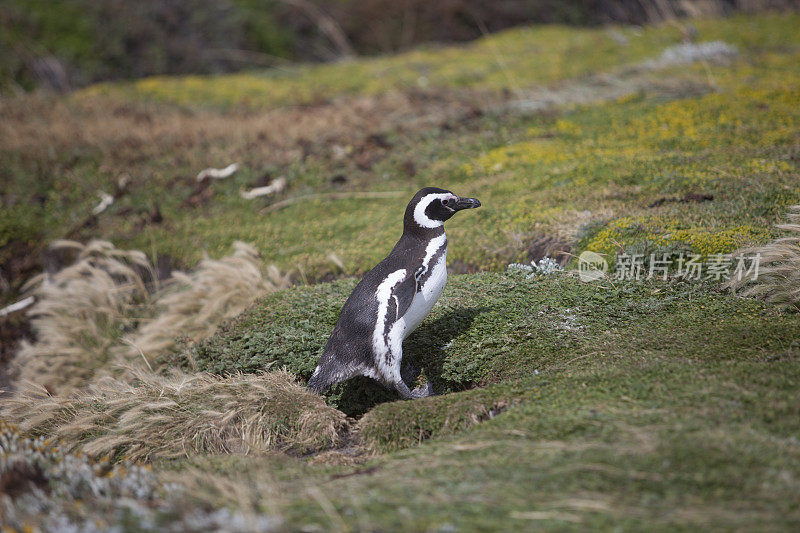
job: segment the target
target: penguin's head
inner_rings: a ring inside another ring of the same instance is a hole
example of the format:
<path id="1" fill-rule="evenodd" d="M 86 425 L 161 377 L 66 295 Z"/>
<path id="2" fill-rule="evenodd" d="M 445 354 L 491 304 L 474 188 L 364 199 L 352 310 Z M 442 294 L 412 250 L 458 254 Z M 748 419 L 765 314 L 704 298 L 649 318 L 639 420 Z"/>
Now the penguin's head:
<path id="1" fill-rule="evenodd" d="M 481 207 L 480 201 L 474 198 L 459 197 L 450 191 L 433 187 L 426 187 L 417 192 L 408 205 L 406 211 L 404 221 L 407 230 L 420 228 L 433 229 L 440 227 L 459 210 Z"/>

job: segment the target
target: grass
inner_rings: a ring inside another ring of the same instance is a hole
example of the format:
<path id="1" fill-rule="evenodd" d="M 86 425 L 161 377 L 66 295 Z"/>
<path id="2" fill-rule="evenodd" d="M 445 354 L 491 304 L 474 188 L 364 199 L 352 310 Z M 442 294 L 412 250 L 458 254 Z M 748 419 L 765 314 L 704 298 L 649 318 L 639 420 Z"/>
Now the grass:
<path id="1" fill-rule="evenodd" d="M 50 248 L 50 253 L 63 253 L 66 266 L 52 275 L 43 274 L 29 281 L 30 292 L 37 302 L 29 312 L 31 326 L 36 338 L 31 342 L 24 340 L 12 363 L 10 374 L 20 383 L 33 382 L 51 394 L 67 395 L 102 374 L 118 374 L 121 367 L 143 363 L 152 369 L 150 361 L 175 351 L 184 343 L 193 342 L 212 335 L 220 322 L 236 316 L 259 296 L 289 284 L 273 265 L 265 272 L 258 256 L 250 246 L 236 242 L 234 253 L 219 260 L 205 258 L 192 273 L 172 272 L 170 278 L 161 286 L 154 267 L 143 252 L 119 250 L 107 241 L 92 241 L 86 245 L 70 241 L 60 241 Z"/>
<path id="2" fill-rule="evenodd" d="M 452 278 L 439 304 L 405 345 L 405 356 L 423 367 L 427 378 L 439 393 L 463 391 L 478 385 L 496 384 L 534 374 L 545 366 L 560 366 L 569 360 L 590 357 L 595 363 L 601 359 L 611 363 L 629 353 L 637 359 L 657 357 L 690 358 L 706 350 L 714 353 L 714 360 L 758 359 L 760 350 L 791 346 L 796 317 L 773 311 L 756 301 L 737 299 L 717 292 L 713 286 L 689 282 L 649 283 L 625 283 L 601 287 L 555 276 L 528 280 L 519 274 L 477 274 Z M 340 308 L 353 286 L 352 279 L 334 283 L 295 288 L 270 295 L 191 350 L 191 358 L 200 370 L 214 372 L 234 371 L 251 372 L 261 368 L 280 367 L 307 378 L 312 372 Z M 342 403 L 351 396 L 361 398 L 365 392 L 361 388 L 332 393 L 332 403 L 348 410 Z M 758 346 L 750 346 L 753 338 L 758 339 Z"/>
<path id="3" fill-rule="evenodd" d="M 187 105 L 274 107 L 317 103 L 342 95 L 373 95 L 398 90 L 437 88 L 467 88 L 490 91 L 520 90 L 538 84 L 548 84 L 604 71 L 650 58 L 655 52 L 681 41 L 688 29 L 679 25 L 664 25 L 641 30 L 630 28 L 577 29 L 566 26 L 548 25 L 507 30 L 462 46 L 433 46 L 391 56 L 327 65 L 313 65 L 255 74 L 248 73 L 224 76 L 152 77 L 132 83 L 96 85 L 79 93 L 78 98 L 96 94 L 123 94 L 128 97 L 150 99 Z M 793 16 L 752 19 L 739 15 L 730 19 L 691 22 L 702 40 L 723 40 L 750 48 L 782 48 L 796 44 Z"/>
<path id="4" fill-rule="evenodd" d="M 750 364 L 709 364 L 701 375 L 692 367 L 660 362 L 642 365 L 621 365 L 607 371 L 583 369 L 539 383 L 528 383 L 528 402 L 458 438 L 447 438 L 380 463 L 377 475 L 351 478 L 328 485 L 341 514 L 367 517 L 386 527 L 430 528 L 446 522 L 466 529 L 527 527 L 531 522 L 549 527 L 587 527 L 637 529 L 644 527 L 740 527 L 791 528 L 799 519 L 789 503 L 797 496 L 797 488 L 787 473 L 796 471 L 798 457 L 792 439 L 797 426 L 775 427 L 776 416 L 785 422 L 796 413 L 790 406 L 797 377 L 792 364 L 778 364 L 774 373 L 752 380 L 763 368 Z M 399 501 L 414 512 L 410 518 L 390 502 Z M 745 398 L 762 397 L 757 408 Z"/>
<path id="5" fill-rule="evenodd" d="M 148 283 L 152 283 L 155 275 L 148 259 L 143 252 L 118 250 L 110 243 L 103 241 L 93 241 L 86 245 L 70 241 L 60 241 L 51 246 L 52 251 L 74 256 L 70 264 L 52 276 L 44 274 L 30 280 L 31 292 L 38 302 L 28 313 L 36 338 L 34 342 L 23 341 L 12 363 L 12 375 L 21 382 L 31 381 L 54 393 L 67 393 L 84 385 L 100 369 L 114 359 L 114 347 L 149 303 Z"/>
<path id="6" fill-rule="evenodd" d="M 502 97 L 474 87 L 460 89 L 456 78 L 447 78 L 435 89 L 373 94 L 366 88 L 313 107 L 218 111 L 201 95 L 186 93 L 193 105 L 132 100 L 125 85 L 108 97 L 82 93 L 68 100 L 29 102 L 33 115 L 9 100 L 2 107 L 4 209 L 0 219 L 0 239 L 10 252 L 20 242 L 33 250 L 52 238 L 98 236 L 190 265 L 200 259 L 204 250 L 215 256 L 226 252 L 235 240 L 248 241 L 283 270 L 295 269 L 295 279 L 324 279 L 342 272 L 327 256 L 335 252 L 348 274 L 364 271 L 381 258 L 398 234 L 403 197 L 430 183 L 482 198 L 486 209 L 451 222 L 451 259 L 466 266 L 497 269 L 525 257 L 525 247 L 538 233 L 555 234 L 582 247 L 610 253 L 618 242 L 628 250 L 726 252 L 738 246 L 768 241 L 787 206 L 800 202 L 796 192 L 797 66 L 793 17 L 734 18 L 716 22 L 696 22 L 699 41 L 723 38 L 739 46 L 741 55 L 729 65 L 702 64 L 641 73 L 635 85 L 622 73 L 619 83 L 631 91 L 617 101 L 557 112 L 530 114 L 502 107 Z M 440 65 L 471 64 L 494 69 L 490 50 L 499 47 L 515 75 L 536 76 L 538 71 L 524 61 L 579 64 L 600 38 L 630 54 L 611 65 L 588 59 L 582 70 L 519 80 L 523 100 L 538 93 L 527 84 L 564 82 L 571 77 L 655 56 L 680 37 L 672 26 L 647 30 L 625 47 L 600 30 L 514 30 L 463 48 L 415 52 Z M 398 191 L 398 196 L 384 199 L 312 199 L 264 213 L 265 200 L 248 201 L 239 197 L 240 190 L 281 174 L 290 181 L 286 197 L 334 191 Z M 366 78 L 391 85 L 391 77 L 370 73 L 370 65 L 384 61 L 406 68 L 415 63 L 414 54 L 317 68 L 339 79 L 352 80 L 348 69 L 366 69 Z M 244 169 L 228 180 L 200 190 L 192 179 L 201 168 L 225 165 L 237 160 Z M 98 191 L 114 192 L 122 175 L 129 183 L 96 224 L 88 215 L 98 200 Z M 662 198 L 681 197 L 688 193 L 712 194 L 713 202 L 648 206 Z M 630 218 L 647 229 L 627 237 L 623 226 Z M 218 85 L 240 94 L 238 79 L 224 77 Z M 201 87 L 214 87 L 215 80 L 196 80 Z M 258 85 L 259 94 L 272 94 L 269 85 Z M 587 97 L 600 89 L 592 85 L 583 88 Z M 308 85 L 311 79 L 297 74 L 296 82 Z M 527 47 L 541 54 L 522 53 Z"/>
<path id="7" fill-rule="evenodd" d="M 486 273 L 453 277 L 433 314 L 406 343 L 406 356 L 416 359 L 442 395 L 413 402 L 372 400 L 379 403 L 358 421 L 363 443 L 382 454 L 359 466 L 299 465 L 257 460 L 236 466 L 205 467 L 227 477 L 246 468 L 245 484 L 269 471 L 285 498 L 280 510 L 291 524 L 334 528 L 336 517 L 358 529 L 436 529 L 448 524 L 457 529 L 514 529 L 534 525 L 550 528 L 743 528 L 792 529 L 800 519 L 791 502 L 798 497 L 798 405 L 795 398 L 800 350 L 795 339 L 800 317 L 719 291 L 716 285 L 676 281 L 616 284 L 584 283 L 568 275 L 537 276 Z M 351 283 L 345 282 L 293 288 L 266 298 L 199 348 L 195 355 L 200 366 L 245 369 L 275 362 L 298 374 L 308 373 L 336 315 L 329 310 L 344 301 Z M 319 485 L 333 511 L 326 510 L 307 487 Z M 348 390 L 333 393 L 328 401 L 346 406 Z M 282 324 L 295 323 L 298 329 L 284 329 Z"/>
<path id="8" fill-rule="evenodd" d="M 264 74 L 213 78 L 150 79 L 132 84 L 104 85 L 57 101 L 40 96 L 0 102 L 0 178 L 5 187 L 0 223 L 1 263 L 16 268 L 11 247 L 35 253 L 51 238 L 105 237 L 121 247 L 147 250 L 153 259 L 186 266 L 228 252 L 234 240 L 250 241 L 267 260 L 292 273 L 297 286 L 256 297 L 286 284 L 286 278 L 261 273 L 237 292 L 235 311 L 215 313 L 189 328 L 210 338 L 176 342 L 184 327 L 158 327 L 165 346 L 150 353 L 153 367 L 209 372 L 214 386 L 257 379 L 260 372 L 308 378 L 357 274 L 376 264 L 399 235 L 404 199 L 422 185 L 437 185 L 480 198 L 484 207 L 448 222 L 450 270 L 480 272 L 452 276 L 439 305 L 405 344 L 406 357 L 421 366 L 439 396 L 406 403 L 369 380 L 351 380 L 311 406 L 354 429 L 353 433 L 284 454 L 216 454 L 202 445 L 179 457 L 142 451 L 160 481 L 178 480 L 206 506 L 247 510 L 280 518 L 292 527 L 325 530 L 712 529 L 794 530 L 799 526 L 800 418 L 797 404 L 799 315 L 760 301 L 737 297 L 712 280 L 582 282 L 570 274 L 527 276 L 506 270 L 508 262 L 529 260 L 544 237 L 579 252 L 620 253 L 712 256 L 775 241 L 788 206 L 797 204 L 800 81 L 795 14 L 694 22 L 700 42 L 720 39 L 739 47 L 738 57 L 657 68 L 646 62 L 680 39 L 681 26 L 620 30 L 630 42 L 625 46 L 607 30 L 569 30 L 557 27 L 509 31 L 466 47 L 422 50 L 392 57 Z M 174 314 L 196 316 L 220 302 L 204 287 L 222 287 L 220 273 L 258 268 L 250 251 L 236 266 L 222 260 L 208 277 L 197 275 Z M 276 199 L 245 201 L 239 190 L 285 175 L 289 190 Z M 228 180 L 197 185 L 197 171 L 238 161 L 243 169 Z M 99 190 L 113 191 L 117 201 L 96 219 L 88 216 Z M 214 393 L 198 398 L 169 416 L 196 421 L 190 405 L 216 401 Z M 111 343 L 133 338 L 127 324 L 114 329 Z M 366 190 L 390 194 L 368 199 L 350 194 Z M 313 90 L 311 79 L 326 83 L 323 99 Z M 794 290 L 773 276 L 779 295 Z M 112 419 L 106 430 L 118 437 L 121 430 Z M 301 198 L 279 209 L 271 202 Z M 535 107 L 556 93 L 558 102 Z"/>
<path id="9" fill-rule="evenodd" d="M 3 527 L 10 531 L 48 531 L 63 528 L 65 524 L 83 530 L 121 528 L 125 530 L 141 530 L 143 524 L 186 529 L 220 529 L 235 524 L 252 531 L 272 531 L 281 525 L 280 518 L 250 511 L 231 511 L 210 508 L 197 500 L 196 494 L 202 490 L 209 492 L 230 489 L 222 484 L 215 485 L 206 479 L 184 475 L 183 481 L 191 484 L 192 493 L 182 484 L 173 481 L 167 485 L 146 466 L 129 460 L 115 461 L 108 457 L 95 459 L 80 453 L 68 452 L 47 439 L 27 437 L 15 427 L 1 420 L 0 425 L 0 481 L 4 489 Z M 228 497 L 242 496 L 229 490 Z M 23 496 L 9 502 L 8 496 Z"/>
<path id="10" fill-rule="evenodd" d="M 33 436 L 43 435 L 63 442 L 68 451 L 80 450 L 94 457 L 109 456 L 137 461 L 181 457 L 188 455 L 232 453 L 263 453 L 274 450 L 306 453 L 339 445 L 349 429 L 344 413 L 324 405 L 321 399 L 296 382 L 296 376 L 283 372 L 255 375 L 236 375 L 224 378 L 208 375 L 174 373 L 168 376 L 159 376 L 143 371 L 133 371 L 129 384 L 116 380 L 99 380 L 83 391 L 66 398 L 52 396 L 43 389 L 28 388 L 21 391 L 9 402 L 3 416 L 21 425 L 19 429 Z"/>
<path id="11" fill-rule="evenodd" d="M 796 310 L 800 308 L 800 289 L 798 279 L 799 270 L 797 266 L 800 255 L 800 225 L 796 224 L 800 221 L 800 206 L 792 206 L 788 215 L 788 223 L 777 226 L 784 232 L 782 237 L 773 242 L 749 250 L 750 255 L 757 254 L 763 263 L 757 279 L 734 279 L 729 285 L 735 290 L 740 290 L 742 295 L 752 297 L 758 297 L 774 304 Z"/>

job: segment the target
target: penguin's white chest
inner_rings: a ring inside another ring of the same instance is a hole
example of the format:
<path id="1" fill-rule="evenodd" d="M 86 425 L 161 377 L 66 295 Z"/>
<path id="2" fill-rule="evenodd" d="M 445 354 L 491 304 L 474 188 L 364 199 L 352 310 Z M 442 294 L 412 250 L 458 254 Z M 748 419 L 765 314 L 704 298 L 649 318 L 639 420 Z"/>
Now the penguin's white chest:
<path id="1" fill-rule="evenodd" d="M 430 276 L 426 278 L 408 310 L 404 316 L 405 325 L 403 335 L 403 340 L 414 331 L 429 313 L 441 295 L 445 287 L 447 279 L 446 258 L 446 250 L 432 267 Z"/>

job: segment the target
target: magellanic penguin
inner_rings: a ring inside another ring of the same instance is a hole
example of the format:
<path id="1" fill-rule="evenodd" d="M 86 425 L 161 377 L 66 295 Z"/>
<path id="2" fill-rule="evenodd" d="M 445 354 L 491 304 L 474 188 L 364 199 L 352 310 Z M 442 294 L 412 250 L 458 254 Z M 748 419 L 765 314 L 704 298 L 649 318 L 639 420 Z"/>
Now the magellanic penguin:
<path id="1" fill-rule="evenodd" d="M 429 186 L 417 192 L 406 208 L 403 234 L 389 255 L 363 277 L 347 300 L 313 374 L 308 383 L 309 389 L 320 394 L 333 385 L 359 375 L 370 377 L 389 387 L 394 387 L 404 399 L 418 398 L 434 394 L 430 386 L 411 390 L 401 377 L 402 342 L 422 321 L 432 308 L 444 289 L 447 276 L 446 263 L 447 241 L 443 224 L 459 210 L 479 207 L 481 203 L 477 199 L 459 197 L 449 191 Z"/>

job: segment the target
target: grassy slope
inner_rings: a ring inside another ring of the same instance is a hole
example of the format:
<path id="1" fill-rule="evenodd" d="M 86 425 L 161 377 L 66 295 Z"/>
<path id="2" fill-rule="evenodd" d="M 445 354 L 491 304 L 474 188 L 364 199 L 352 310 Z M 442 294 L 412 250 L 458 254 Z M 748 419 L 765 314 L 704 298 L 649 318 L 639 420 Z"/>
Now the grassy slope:
<path id="1" fill-rule="evenodd" d="M 654 87 L 663 79 L 674 79 L 674 87 L 639 91 L 619 101 L 557 113 L 533 114 L 493 111 L 479 118 L 422 127 L 386 119 L 397 102 L 351 126 L 334 115 L 328 130 L 304 135 L 282 125 L 270 126 L 270 107 L 315 101 L 309 90 L 365 96 L 409 87 L 403 80 L 430 71 L 430 84 L 417 105 L 424 117 L 440 106 L 435 98 L 489 98 L 498 87 L 557 82 L 654 56 L 681 37 L 675 27 L 624 30 L 630 44 L 617 44 L 610 31 L 555 28 L 510 31 L 466 47 L 419 51 L 395 57 L 297 69 L 281 74 L 202 78 L 150 79 L 128 85 L 102 86 L 29 112 L 7 104 L 0 176 L 7 190 L 0 222 L 0 243 L 23 239 L 35 247 L 54 238 L 102 236 L 121 246 L 145 249 L 192 264 L 204 250 L 219 256 L 238 238 L 252 243 L 283 268 L 301 267 L 311 277 L 331 272 L 328 253 L 337 253 L 349 274 L 365 270 L 386 253 L 386 243 L 396 239 L 403 198 L 421 186 L 433 184 L 481 198 L 486 206 L 469 221 L 453 221 L 451 259 L 485 268 L 498 268 L 525 255 L 524 248 L 533 234 L 546 232 L 608 253 L 615 241 L 643 250 L 725 252 L 745 243 L 766 241 L 786 206 L 800 201 L 794 182 L 797 177 L 798 86 L 796 16 L 697 22 L 699 41 L 721 38 L 739 46 L 743 53 L 731 66 L 697 65 L 647 73 Z M 265 172 L 289 178 L 289 196 L 338 190 L 329 180 L 340 173 L 350 180 L 343 190 L 398 190 L 399 197 L 373 200 L 310 200 L 266 214 L 259 212 L 265 201 L 243 201 L 237 191 L 254 183 Z M 244 169 L 229 181 L 213 184 L 214 200 L 198 207 L 185 204 L 194 189 L 193 176 L 205 166 L 222 166 L 232 161 L 242 161 Z M 111 191 L 120 173 L 132 177 L 128 194 L 101 216 L 97 226 L 74 229 L 97 202 L 97 190 Z M 689 192 L 714 194 L 714 203 L 647 206 L 659 199 Z M 385 133 L 389 149 L 365 148 L 372 161 L 361 167 L 356 158 L 369 133 Z M 262 97 L 253 110 L 243 112 L 249 90 Z M 299 107 L 297 122 L 329 108 L 320 103 L 306 113 Z M 51 123 L 36 117 L 52 107 L 59 113 Z M 332 154 L 335 143 L 354 153 L 341 159 Z M 365 103 L 343 97 L 343 106 L 359 110 Z M 152 223 L 148 215 L 157 205 L 163 221 Z M 217 105 L 234 106 L 238 112 L 215 111 Z M 64 132 L 45 146 L 40 141 Z M 108 129 L 92 129 L 108 120 Z"/>
<path id="2" fill-rule="evenodd" d="M 526 279 L 503 274 L 453 277 L 439 307 L 407 344 L 407 355 L 423 364 L 427 376 L 445 395 L 416 402 L 379 403 L 360 420 L 362 440 L 383 454 L 359 467 L 332 467 L 273 460 L 215 460 L 188 463 L 250 480 L 269 477 L 277 483 L 278 509 L 294 524 L 371 529 L 514 529 L 543 526 L 556 529 L 709 527 L 778 529 L 796 527 L 800 518 L 791 504 L 800 493 L 796 388 L 798 377 L 797 316 L 779 314 L 757 303 L 720 294 L 713 286 L 678 283 L 587 285 L 568 277 Z M 552 116 L 486 118 L 475 128 L 482 140 L 460 130 L 457 139 L 443 135 L 408 144 L 417 152 L 436 159 L 430 171 L 458 191 L 466 187 L 491 208 L 452 221 L 453 256 L 496 267 L 509 258 L 496 244 L 532 230 L 571 235 L 581 247 L 600 251 L 727 252 L 747 242 L 766 240 L 786 206 L 799 200 L 796 187 L 797 87 L 796 54 L 752 49 L 731 67 L 690 68 L 682 75 L 710 79 L 720 92 L 668 101 L 645 94 Z M 201 369 L 252 371 L 271 363 L 307 376 L 352 282 L 345 280 L 271 296 L 193 352 Z M 356 415 L 391 396 L 373 385 L 355 382 L 334 391 L 330 401 Z M 648 205 L 662 197 L 679 197 L 691 192 L 714 194 L 713 203 Z M 370 230 L 370 244 L 392 237 L 380 233 L 380 222 L 368 216 L 358 222 Z M 586 210 L 603 214 L 576 228 L 576 214 Z M 305 206 L 279 216 L 304 218 Z M 337 221 L 335 206 L 322 206 Z"/>
<path id="3" fill-rule="evenodd" d="M 476 265 L 498 267 L 523 255 L 518 241 L 530 238 L 533 229 L 571 239 L 597 236 L 585 243 L 597 251 L 611 253 L 611 238 L 626 245 L 625 228 L 634 223 L 644 227 L 635 244 L 649 252 L 689 248 L 701 253 L 728 252 L 746 243 L 766 240 L 786 206 L 800 201 L 797 190 L 790 186 L 797 177 L 797 165 L 793 158 L 798 128 L 797 55 L 771 53 L 792 44 L 797 37 L 784 21 L 752 22 L 736 19 L 700 25 L 700 40 L 723 38 L 745 48 L 744 57 L 729 68 L 681 67 L 668 74 L 712 84 L 720 92 L 666 103 L 644 94 L 613 103 L 575 111 L 562 116 L 526 117 L 493 113 L 465 130 L 417 132 L 389 137 L 399 145 L 366 176 L 371 188 L 407 190 L 433 183 L 482 198 L 486 206 L 469 225 L 453 224 L 453 235 L 475 244 L 468 250 L 455 240 L 451 258 Z M 407 54 L 388 59 L 321 67 L 255 83 L 258 94 L 270 94 L 267 106 L 285 101 L 278 96 L 285 90 L 295 104 L 309 101 L 301 87 L 314 87 L 336 94 L 340 82 L 353 83 L 352 92 L 368 93 L 404 86 L 408 70 L 431 71 L 435 86 L 489 89 L 516 84 L 548 83 L 655 56 L 661 48 L 678 40 L 679 32 L 673 28 L 649 29 L 626 46 L 614 42 L 607 32 L 546 27 L 538 30 L 516 30 L 462 49 Z M 314 271 L 330 250 L 339 254 L 349 271 L 364 271 L 386 252 L 381 245 L 395 238 L 401 207 L 394 199 L 373 201 L 373 208 L 364 209 L 363 201 L 305 202 L 265 218 L 253 216 L 251 206 L 233 200 L 203 219 L 185 218 L 176 234 L 217 249 L 237 237 L 257 242 L 282 266 L 299 264 Z M 236 78 L 198 81 L 197 91 L 181 86 L 193 80 L 144 80 L 136 90 L 145 96 L 180 102 L 183 97 L 214 103 L 246 101 L 247 84 Z M 317 192 L 331 173 L 329 161 L 312 159 L 282 169 L 292 182 Z M 715 194 L 713 206 L 645 208 L 655 200 L 692 192 Z M 402 167 L 410 159 L 420 171 L 410 181 Z M 172 241 L 162 230 L 149 237 L 162 244 Z M 751 188 L 753 178 L 766 183 L 763 189 Z M 220 224 L 223 215 L 236 224 Z M 655 235 L 670 235 L 659 242 Z"/>
<path id="4" fill-rule="evenodd" d="M 434 91 L 481 91 L 490 99 L 501 86 L 553 83 L 655 56 L 681 36 L 673 27 L 624 32 L 631 42 L 626 48 L 604 31 L 552 29 L 512 31 L 471 46 L 264 76 L 247 75 L 215 79 L 157 79 L 90 90 L 55 105 L 78 132 L 104 114 L 157 125 L 160 114 L 175 122 L 196 116 L 222 128 L 183 137 L 174 132 L 137 137 L 128 129 L 39 148 L 49 124 L 4 106 L 3 116 L 28 126 L 4 132 L 0 175 L 9 192 L 0 219 L 0 239 L 39 242 L 62 236 L 93 207 L 96 188 L 107 188 L 124 168 L 133 177 L 132 191 L 77 236 L 103 236 L 190 263 L 205 249 L 217 254 L 237 238 L 252 242 L 283 267 L 301 266 L 311 274 L 324 273 L 327 253 L 339 253 L 349 274 L 371 267 L 397 236 L 402 204 L 398 199 L 311 201 L 264 215 L 236 194 L 265 170 L 290 178 L 290 195 L 333 190 L 329 177 L 346 172 L 351 189 L 402 190 L 401 198 L 421 185 L 436 184 L 481 198 L 485 207 L 450 221 L 451 259 L 491 270 L 524 256 L 527 241 L 538 233 L 557 234 L 582 249 L 714 253 L 769 239 L 787 205 L 800 202 L 797 166 L 799 115 L 797 16 L 698 22 L 699 40 L 723 39 L 740 46 L 741 56 L 729 65 L 694 65 L 651 74 L 653 86 L 616 101 L 533 115 L 497 111 L 446 127 L 403 127 L 393 122 L 385 132 L 391 146 L 368 170 L 330 156 L 330 143 L 355 144 L 359 137 L 346 131 L 313 139 L 309 157 L 272 153 L 273 145 L 259 141 L 277 105 L 317 102 L 316 79 L 344 99 L 418 85 L 420 73 Z M 368 413 L 360 420 L 362 439 L 381 454 L 359 467 L 319 465 L 288 457 L 209 458 L 158 465 L 162 469 L 198 468 L 225 477 L 273 481 L 275 494 L 254 493 L 254 502 L 296 524 L 373 529 L 587 528 L 743 527 L 773 529 L 797 527 L 800 467 L 796 317 L 717 292 L 714 286 L 688 283 L 586 284 L 561 276 L 534 279 L 486 273 L 453 277 L 439 307 L 407 344 L 408 355 L 421 363 L 442 396 L 414 402 L 384 402 L 394 397 L 367 383 L 352 383 L 335 391 L 330 401 L 352 414 Z M 262 369 L 271 362 L 307 376 L 353 280 L 297 288 L 269 297 L 191 353 L 198 367 L 216 372 Z M 214 201 L 199 208 L 182 207 L 198 168 L 246 158 L 245 170 L 229 181 L 214 184 Z M 715 195 L 713 202 L 649 204 L 691 192 Z M 139 225 L 136 209 L 150 209 L 157 200 L 165 222 Z M 263 125 L 236 128 L 253 115 L 263 118 Z M 677 80 L 670 91 L 657 78 Z M 402 170 L 412 159 L 416 174 Z"/>
<path id="5" fill-rule="evenodd" d="M 550 527 L 622 526 L 629 530 L 655 526 L 784 527 L 800 525 L 800 516 L 792 504 L 799 496 L 800 449 L 797 444 L 800 416 L 796 395 L 800 351 L 796 339 L 800 318 L 718 292 L 713 286 L 676 282 L 663 283 L 587 284 L 563 275 L 527 279 L 514 274 L 474 274 L 452 278 L 439 306 L 407 343 L 406 355 L 420 362 L 439 392 L 460 391 L 419 401 L 381 403 L 360 420 L 362 439 L 375 450 L 389 452 L 356 469 L 257 459 L 199 461 L 202 468 L 218 468 L 228 476 L 276 477 L 283 499 L 279 508 L 293 524 L 336 525 L 307 488 L 316 483 L 345 522 L 361 528 L 432 530 L 449 523 L 458 528 L 519 528 L 541 523 Z M 352 282 L 344 281 L 312 287 L 297 287 L 266 298 L 194 353 L 201 368 L 251 371 L 272 361 L 307 376 Z M 349 406 L 365 391 L 352 388 L 333 395 L 333 401 Z M 340 478 L 332 474 L 366 472 Z"/>
<path id="6" fill-rule="evenodd" d="M 796 54 L 761 56 L 755 65 L 738 64 L 733 68 L 710 68 L 711 75 L 723 91 L 698 97 L 663 102 L 645 95 L 553 116 L 522 117 L 493 114 L 453 133 L 428 132 L 391 139 L 398 146 L 365 177 L 355 177 L 370 188 L 407 191 L 431 183 L 480 198 L 486 207 L 468 221 L 453 222 L 453 260 L 494 268 L 524 257 L 524 246 L 534 233 L 555 234 L 600 252 L 612 253 L 617 240 L 627 251 L 670 252 L 685 248 L 700 253 L 727 253 L 744 244 L 768 240 L 787 205 L 798 204 L 796 148 L 799 114 Z M 361 271 L 375 263 L 386 251 L 385 243 L 397 238 L 402 205 L 395 199 L 326 201 L 313 199 L 265 216 L 254 216 L 253 206 L 237 198 L 211 207 L 211 212 L 200 218 L 179 217 L 174 228 L 154 228 L 133 241 L 140 246 L 151 240 L 170 253 L 184 255 L 186 241 L 221 252 L 236 238 L 254 242 L 283 267 L 299 265 L 315 273 L 332 250 L 342 258 L 348 272 Z M 328 162 L 311 159 L 282 168 L 297 189 L 309 191 L 330 190 L 323 182 L 333 174 Z M 682 197 L 689 193 L 713 194 L 714 203 L 647 208 L 660 198 Z M 410 160 L 421 170 L 409 179 L 402 168 Z M 234 195 L 242 180 L 220 186 Z M 700 66 L 691 69 L 698 78 L 706 77 Z"/>
<path id="7" fill-rule="evenodd" d="M 255 73 L 219 76 L 154 77 L 131 83 L 96 85 L 81 92 L 80 96 L 99 94 L 116 94 L 190 105 L 272 107 L 307 104 L 345 94 L 367 95 L 402 89 L 418 89 L 432 87 L 447 89 L 457 87 L 490 90 L 520 90 L 536 84 L 547 84 L 605 71 L 653 57 L 665 48 L 682 40 L 687 35 L 680 25 L 664 25 L 656 27 L 591 29 L 549 25 L 507 30 L 463 46 L 429 47 L 392 56 L 325 65 L 314 65 Z M 760 50 L 790 47 L 798 41 L 794 31 L 797 19 L 796 15 L 784 15 L 691 21 L 697 41 L 723 40 L 751 50 Z"/>

